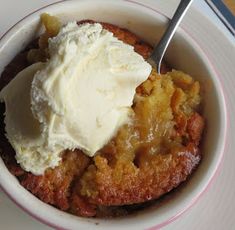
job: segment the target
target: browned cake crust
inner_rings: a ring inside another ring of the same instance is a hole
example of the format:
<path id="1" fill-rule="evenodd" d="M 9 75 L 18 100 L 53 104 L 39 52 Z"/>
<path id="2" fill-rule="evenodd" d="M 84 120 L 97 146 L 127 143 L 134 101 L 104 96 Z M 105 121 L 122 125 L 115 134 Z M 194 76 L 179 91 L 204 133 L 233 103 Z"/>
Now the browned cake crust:
<path id="1" fill-rule="evenodd" d="M 134 123 L 121 128 L 116 137 L 112 140 L 92 158 L 87 157 L 80 151 L 65 151 L 60 165 L 54 169 L 48 169 L 44 175 L 36 176 L 23 170 L 16 162 L 14 156 L 14 151 L 5 138 L 3 121 L 4 105 L 0 106 L 1 117 L 0 128 L 0 141 L 1 155 L 11 173 L 15 175 L 23 186 L 41 200 L 58 208 L 82 216 L 93 216 L 100 215 L 113 216 L 120 212 L 118 207 L 113 211 L 113 207 L 109 209 L 104 206 L 119 206 L 139 203 L 155 199 L 170 191 L 188 178 L 200 161 L 201 155 L 198 147 L 204 125 L 204 120 L 198 112 L 200 84 L 188 76 L 182 73 L 182 79 L 177 72 L 161 77 L 154 70 L 148 80 L 138 87 L 133 107 L 134 115 Z M 151 46 L 129 31 L 107 23 L 102 23 L 103 27 L 112 32 L 121 40 L 133 46 L 138 53 L 147 58 L 152 50 Z M 9 82 L 18 71 L 29 65 L 26 56 L 26 51 L 11 62 L 2 75 L 0 82 L 1 88 Z M 164 65 L 163 72 L 167 72 L 168 68 Z M 36 42 L 32 47 L 37 48 Z"/>

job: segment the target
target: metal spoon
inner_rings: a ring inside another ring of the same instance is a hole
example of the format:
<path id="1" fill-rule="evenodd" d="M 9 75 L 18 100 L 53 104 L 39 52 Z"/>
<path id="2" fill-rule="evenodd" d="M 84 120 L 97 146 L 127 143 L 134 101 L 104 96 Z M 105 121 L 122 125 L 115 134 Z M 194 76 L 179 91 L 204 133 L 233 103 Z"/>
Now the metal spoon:
<path id="1" fill-rule="evenodd" d="M 186 13 L 186 12 L 193 1 L 194 0 L 181 0 L 179 5 L 174 14 L 173 18 L 170 20 L 169 25 L 166 30 L 161 39 L 154 49 L 148 60 L 148 61 L 152 66 L 156 68 L 158 73 L 160 74 L 161 64 L 163 57 L 170 42 L 175 33 L 178 26 Z"/>

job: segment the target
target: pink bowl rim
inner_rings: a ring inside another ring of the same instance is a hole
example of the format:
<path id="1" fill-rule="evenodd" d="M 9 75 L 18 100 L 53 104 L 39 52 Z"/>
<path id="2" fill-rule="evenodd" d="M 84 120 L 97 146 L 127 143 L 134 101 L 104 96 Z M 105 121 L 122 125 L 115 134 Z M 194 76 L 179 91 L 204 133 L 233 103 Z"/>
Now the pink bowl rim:
<path id="1" fill-rule="evenodd" d="M 193 206 L 197 203 L 197 202 L 209 189 L 215 180 L 219 173 L 221 169 L 226 149 L 228 148 L 227 137 L 227 129 L 230 122 L 229 121 L 227 106 L 227 101 L 224 89 L 223 83 L 220 79 L 219 72 L 216 67 L 210 59 L 208 54 L 202 48 L 197 40 L 191 33 L 181 26 L 180 27 L 194 42 L 198 47 L 200 49 L 200 53 L 203 53 L 204 57 L 206 58 L 208 63 L 209 63 L 211 68 L 217 77 L 222 89 L 221 92 L 223 99 L 225 110 L 225 131 L 223 148 L 222 148 L 219 160 L 218 160 L 213 174 L 210 179 L 202 190 L 193 198 L 189 204 L 185 206 L 182 210 L 177 213 L 163 222 L 149 228 L 146 230 L 155 230 L 160 229 L 176 220 L 180 217 Z M 62 230 L 68 230 L 70 229 L 63 228 L 38 216 L 38 215 L 34 213 L 27 208 L 22 205 L 3 187 L 0 182 L 0 187 L 5 194 L 21 209 L 35 219 L 55 229 Z M 35 10 L 25 16 L 12 26 L 0 37 L 1 42 L 8 34 L 12 30 L 20 23 L 30 16 L 39 11 L 47 8 L 51 6 L 66 2 L 71 2 L 75 0 L 61 0 L 56 2 L 46 5 Z M 171 19 L 167 15 L 154 8 L 139 2 L 132 0 L 119 0 L 123 2 L 127 2 L 141 6 L 154 12 L 166 18 L 167 19 Z"/>

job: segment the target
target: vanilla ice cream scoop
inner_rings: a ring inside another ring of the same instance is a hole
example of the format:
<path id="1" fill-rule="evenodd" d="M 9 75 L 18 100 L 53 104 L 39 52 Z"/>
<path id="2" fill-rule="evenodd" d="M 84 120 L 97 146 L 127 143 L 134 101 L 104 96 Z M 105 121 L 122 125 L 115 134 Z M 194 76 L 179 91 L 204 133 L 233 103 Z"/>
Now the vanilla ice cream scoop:
<path id="1" fill-rule="evenodd" d="M 0 99 L 6 103 L 5 121 L 6 125 L 6 135 L 16 152 L 16 158 L 23 168 L 35 174 L 41 174 L 49 167 L 54 167 L 59 164 L 61 152 L 66 149 L 73 149 L 78 148 L 91 157 L 114 136 L 119 128 L 130 120 L 131 109 L 136 87 L 148 78 L 152 67 L 138 54 L 134 50 L 132 46 L 126 44 L 114 37 L 112 33 L 102 28 L 101 24 L 97 23 L 93 24 L 86 23 L 78 26 L 75 21 L 64 26 L 56 37 L 49 40 L 49 49 L 50 59 L 45 63 L 37 63 L 27 68 L 17 75 L 0 93 Z"/>

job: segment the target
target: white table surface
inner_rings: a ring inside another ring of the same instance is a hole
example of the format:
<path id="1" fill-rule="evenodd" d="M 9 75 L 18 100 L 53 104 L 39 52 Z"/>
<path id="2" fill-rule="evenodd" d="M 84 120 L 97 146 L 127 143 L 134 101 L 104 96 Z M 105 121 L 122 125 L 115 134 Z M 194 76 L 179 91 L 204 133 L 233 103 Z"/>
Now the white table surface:
<path id="1" fill-rule="evenodd" d="M 235 97 L 235 39 L 227 30 L 212 11 L 203 0 L 195 0 L 192 6 L 202 13 L 205 20 L 209 21 L 206 26 L 202 23 L 200 32 L 210 40 L 210 46 L 202 47 L 209 56 L 211 61 L 217 68 L 218 74 L 220 74 L 225 82 L 224 87 L 226 93 L 228 110 L 230 117 L 229 130 L 226 150 L 221 168 L 218 176 L 209 189 L 199 200 L 199 201 L 178 219 L 164 228 L 167 230 L 179 230 L 183 229 L 202 230 L 218 230 L 223 229 L 230 230 L 235 229 L 235 150 L 235 144 L 234 137 L 235 127 L 234 116 L 231 115 L 235 113 L 235 105 L 233 101 Z M 20 209 L 11 201 L 7 197 L 1 190 L 0 193 L 0 229 L 8 230 L 25 230 L 29 229 L 40 230 L 50 230 L 51 228 L 35 220 Z M 0 0 L 0 37 L 5 32 L 20 19 L 29 13 L 43 6 L 58 0 Z M 170 17 L 180 0 L 135 0 L 157 8 Z M 215 48 L 220 55 L 224 55 L 224 62 L 219 61 L 218 55 L 215 55 Z M 192 13 L 189 10 L 188 14 Z M 181 26 L 184 26 L 183 21 Z"/>

